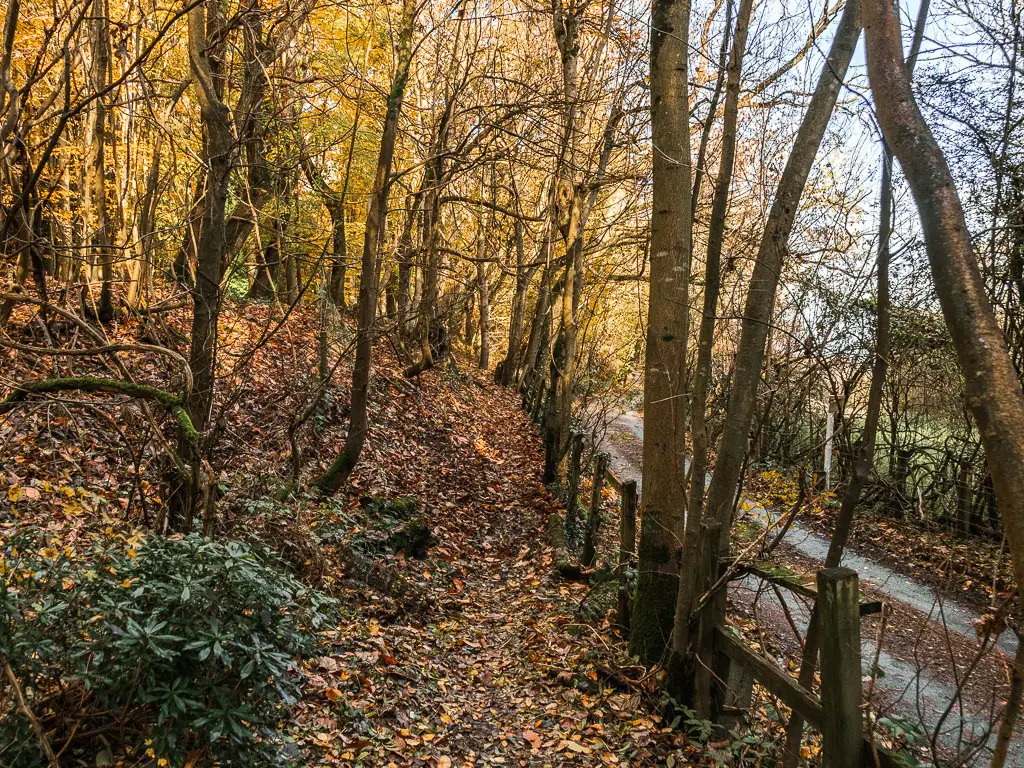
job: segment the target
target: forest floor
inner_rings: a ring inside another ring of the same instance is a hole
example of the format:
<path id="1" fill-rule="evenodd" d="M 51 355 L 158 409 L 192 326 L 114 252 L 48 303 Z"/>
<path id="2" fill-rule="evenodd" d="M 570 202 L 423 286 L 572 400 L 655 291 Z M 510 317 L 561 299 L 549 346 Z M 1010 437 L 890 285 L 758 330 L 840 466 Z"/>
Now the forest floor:
<path id="1" fill-rule="evenodd" d="M 552 579 L 547 517 L 565 508 L 541 483 L 541 440 L 513 393 L 491 384 L 489 374 L 452 360 L 410 382 L 385 343 L 375 353 L 368 441 L 347 491 L 327 500 L 293 489 L 289 421 L 303 409 L 316 382 L 316 313 L 300 306 L 287 317 L 266 304 L 228 301 L 223 312 L 216 426 L 218 441 L 211 463 L 219 479 L 217 537 L 244 539 L 275 550 L 308 583 L 337 597 L 341 614 L 337 625 L 321 633 L 319 651 L 305 662 L 306 694 L 282 720 L 288 750 L 299 765 L 381 766 L 555 766 L 711 764 L 731 746 L 705 744 L 663 720 L 658 674 L 634 665 L 612 623 L 616 594 L 610 582 L 602 589 Z M 33 528 L 70 551 L 85 552 L 93 541 L 137 541 L 153 529 L 169 496 L 167 463 L 154 436 L 158 428 L 174 436 L 174 422 L 157 409 L 152 422 L 131 398 L 75 395 L 35 401 L 0 420 L 0 538 Z M 399 553 L 375 555 L 370 569 L 346 553 L 375 525 L 372 502 L 412 498 L 433 536 L 422 560 Z M 347 411 L 349 333 L 343 325 L 331 345 L 342 361 L 322 410 L 297 433 L 305 481 L 329 463 L 344 442 Z M 110 343 L 134 344 L 143 339 L 187 354 L 188 315 L 181 308 L 147 319 L 123 318 L 102 331 Z M 9 353 L 4 366 L 4 383 L 67 375 L 119 376 L 107 360 L 96 356 L 67 360 Z M 131 349 L 120 356 L 136 380 L 175 391 L 182 385 L 173 359 Z M 40 345 L 29 310 L 19 308 L 10 327 L 24 328 L 19 342 Z M 599 558 L 607 560 L 617 552 L 617 522 L 609 521 L 599 541 Z M 74 325 L 53 327 L 54 343 L 73 344 L 80 331 Z M 605 505 L 609 518 L 617 516 L 617 502 L 609 495 Z M 763 745 L 739 744 L 740 751 L 772 748 L 766 737 Z M 754 732 L 768 728 L 762 717 Z"/>
<path id="2" fill-rule="evenodd" d="M 614 589 L 595 597 L 588 586 L 551 579 L 552 551 L 546 541 L 547 518 L 561 506 L 541 484 L 542 455 L 538 435 L 513 394 L 488 384 L 485 373 L 463 373 L 447 368 L 430 371 L 380 405 L 369 440 L 370 454 L 353 479 L 353 488 L 389 497 L 402 496 L 419 499 L 437 542 L 423 561 L 399 556 L 389 563 L 406 585 L 425 598 L 411 610 L 369 588 L 354 591 L 348 616 L 335 635 L 331 652 L 311 662 L 313 696 L 303 703 L 297 735 L 302 746 L 326 764 L 453 766 L 669 765 L 695 762 L 706 750 L 669 727 L 656 712 L 656 680 L 631 662 L 610 621 Z M 601 537 L 601 556 L 609 557 L 616 547 L 611 537 Z"/>
<path id="3" fill-rule="evenodd" d="M 275 548 L 307 582 L 338 597 L 342 618 L 321 636 L 322 648 L 306 662 L 306 695 L 282 722 L 295 760 L 303 765 L 408 766 L 719 765 L 727 759 L 759 764 L 775 751 L 785 714 L 758 697 L 746 738 L 707 743 L 698 736 L 702 723 L 667 723 L 657 673 L 635 665 L 614 625 L 615 585 L 588 585 L 553 579 L 547 519 L 565 508 L 541 483 L 542 442 L 514 393 L 492 385 L 489 374 L 454 360 L 409 382 L 401 374 L 401 362 L 382 344 L 376 355 L 367 446 L 347 491 L 330 500 L 287 491 L 294 461 L 288 426 L 316 388 L 316 312 L 300 307 L 285 319 L 269 305 L 230 302 L 223 312 L 215 468 L 220 481 L 218 536 L 244 538 Z M 153 438 L 155 428 L 133 400 L 82 396 L 43 400 L 0 420 L 0 535 L 34 525 L 70 548 L 115 535 L 129 541 L 150 529 L 167 499 L 167 466 Z M 379 523 L 372 511 L 377 501 L 411 498 L 432 532 L 431 546 L 420 559 L 401 552 L 377 556 L 369 568 L 346 553 Z M 322 410 L 296 434 L 306 480 L 329 463 L 344 442 L 347 406 L 346 331 L 341 327 L 333 346 L 343 361 Z M 733 621 L 772 655 L 785 661 L 798 649 L 785 617 L 735 589 Z M 154 320 L 121 321 L 105 331 L 110 342 L 147 341 L 186 351 L 187 314 L 177 309 Z M 3 376 L 10 381 L 74 374 L 112 375 L 102 357 L 67 361 L 12 354 Z M 931 622 L 932 634 L 918 637 L 912 655 L 931 670 L 947 645 L 958 648 L 941 684 L 955 677 L 970 644 L 957 633 L 939 633 Z M 121 356 L 138 380 L 174 390 L 180 383 L 174 360 L 131 351 Z M 613 561 L 617 548 L 618 499 L 606 493 L 598 563 Z M 643 445 L 636 433 L 619 436 L 615 471 L 638 473 Z M 990 694 L 1000 695 L 1004 671 L 982 661 Z M 15 314 L 27 334 L 21 341 L 37 344 L 29 318 Z M 75 338 L 74 326 L 50 331 Z M 900 612 L 889 624 L 909 625 Z M 817 753 L 812 739 L 804 757 Z M 764 634 L 754 620 L 774 629 Z"/>

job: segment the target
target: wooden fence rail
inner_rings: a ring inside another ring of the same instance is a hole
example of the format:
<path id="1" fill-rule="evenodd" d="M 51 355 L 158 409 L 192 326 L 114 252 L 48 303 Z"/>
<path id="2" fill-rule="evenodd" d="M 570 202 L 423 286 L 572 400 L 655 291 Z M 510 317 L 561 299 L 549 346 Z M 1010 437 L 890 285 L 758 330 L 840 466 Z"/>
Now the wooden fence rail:
<path id="1" fill-rule="evenodd" d="M 845 568 L 818 570 L 815 590 L 792 579 L 773 577 L 771 582 L 802 595 L 816 597 L 821 626 L 821 696 L 804 688 L 776 663 L 758 653 L 730 629 L 716 624 L 712 631 L 714 653 L 723 655 L 727 661 L 716 663 L 719 710 L 715 714 L 716 721 L 729 725 L 732 712 L 747 709 L 750 704 L 752 681 L 757 682 L 822 733 L 822 768 L 897 768 L 901 763 L 884 751 L 872 745 L 865 733 L 865 720 L 862 705 L 860 616 L 877 611 L 877 603 L 860 599 L 858 572 Z"/>
<path id="2" fill-rule="evenodd" d="M 698 634 L 698 668 L 704 671 L 694 689 L 707 691 L 704 702 L 697 702 L 698 709 L 713 712 L 714 720 L 726 730 L 739 723 L 749 708 L 754 680 L 822 733 L 823 768 L 899 768 L 903 763 L 873 744 L 866 735 L 862 703 L 860 617 L 882 611 L 882 602 L 861 598 L 857 571 L 844 568 L 818 570 L 814 583 L 757 564 L 745 567 L 744 572 L 817 602 L 821 624 L 821 696 L 805 689 L 779 665 L 757 652 L 732 630 L 714 622 L 713 600 L 707 600 Z M 606 482 L 621 497 L 618 624 L 629 629 L 632 598 L 626 576 L 635 559 L 637 498 L 636 481 L 623 481 L 610 470 L 605 473 Z M 701 538 L 709 555 L 703 579 L 705 592 L 718 580 L 722 566 L 713 553 L 712 543 L 720 540 L 713 525 L 702 524 Z"/>

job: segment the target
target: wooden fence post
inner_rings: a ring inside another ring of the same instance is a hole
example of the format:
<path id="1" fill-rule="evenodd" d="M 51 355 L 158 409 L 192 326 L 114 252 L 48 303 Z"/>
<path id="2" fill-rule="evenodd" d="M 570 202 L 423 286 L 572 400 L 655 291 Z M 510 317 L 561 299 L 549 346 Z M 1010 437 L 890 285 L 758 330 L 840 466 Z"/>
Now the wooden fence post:
<path id="1" fill-rule="evenodd" d="M 621 492 L 620 537 L 618 570 L 619 590 L 618 624 L 628 633 L 630 625 L 630 597 L 628 588 L 627 573 L 634 557 L 636 544 L 636 522 L 637 488 L 636 481 L 631 480 L 622 483 Z"/>
<path id="2" fill-rule="evenodd" d="M 591 501 L 581 560 L 581 564 L 586 568 L 592 567 L 596 558 L 596 547 L 602 503 L 602 490 L 609 462 L 609 458 L 607 454 L 599 452 L 596 456 L 592 487 Z"/>
<path id="3" fill-rule="evenodd" d="M 858 768 L 862 765 L 864 737 L 861 680 L 859 581 L 856 571 L 847 568 L 821 569 L 817 572 L 818 602 L 821 625 L 821 686 L 823 753 L 823 768 Z"/>
<path id="4" fill-rule="evenodd" d="M 697 644 L 697 657 L 694 672 L 694 708 L 697 719 L 711 719 L 714 699 L 712 670 L 714 666 L 714 630 L 719 611 L 718 594 L 710 595 L 705 594 L 717 583 L 720 572 L 719 557 L 721 524 L 716 522 L 701 523 L 698 544 L 698 595 L 706 596 L 700 611 Z"/>
<path id="5" fill-rule="evenodd" d="M 578 540 L 576 536 L 578 524 L 578 518 L 577 514 L 580 476 L 581 472 L 581 461 L 584 444 L 584 434 L 575 431 L 570 439 L 567 473 L 567 505 L 565 521 L 566 538 L 575 544 Z"/>

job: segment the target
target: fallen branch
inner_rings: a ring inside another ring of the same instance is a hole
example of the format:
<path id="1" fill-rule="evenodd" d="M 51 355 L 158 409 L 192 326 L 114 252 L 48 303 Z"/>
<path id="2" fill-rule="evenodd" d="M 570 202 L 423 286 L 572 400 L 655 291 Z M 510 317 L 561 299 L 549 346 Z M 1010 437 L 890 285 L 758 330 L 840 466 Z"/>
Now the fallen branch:
<path id="1" fill-rule="evenodd" d="M 16 385 L 6 399 L 0 402 L 0 415 L 11 411 L 30 396 L 66 391 L 102 392 L 128 395 L 132 397 L 155 400 L 165 407 L 177 421 L 183 435 L 190 445 L 197 448 L 199 437 L 180 397 L 148 385 L 109 379 L 90 377 L 66 377 L 22 382 Z"/>
<path id="2" fill-rule="evenodd" d="M 98 346 L 109 346 L 110 342 L 103 332 L 95 328 L 84 320 L 68 310 L 44 300 L 18 293 L 2 293 L 0 299 L 14 303 L 27 303 L 61 316 L 76 326 L 87 336 L 95 341 Z M 189 477 L 189 471 L 161 431 L 145 400 L 142 404 L 142 411 L 153 430 L 157 440 L 182 477 Z M 133 382 L 133 378 L 129 370 L 120 359 L 116 351 L 110 351 L 109 360 L 120 375 L 129 382 Z"/>

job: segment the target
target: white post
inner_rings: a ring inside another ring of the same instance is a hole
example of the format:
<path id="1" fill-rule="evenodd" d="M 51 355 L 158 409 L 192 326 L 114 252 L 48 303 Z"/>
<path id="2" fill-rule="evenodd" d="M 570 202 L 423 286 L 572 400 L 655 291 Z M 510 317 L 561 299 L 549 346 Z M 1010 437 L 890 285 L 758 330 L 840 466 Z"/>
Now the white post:
<path id="1" fill-rule="evenodd" d="M 825 491 L 830 490 L 831 486 L 831 470 L 834 439 L 834 419 L 839 410 L 839 399 L 832 397 L 829 402 L 826 419 L 826 435 L 824 459 L 825 485 Z"/>

